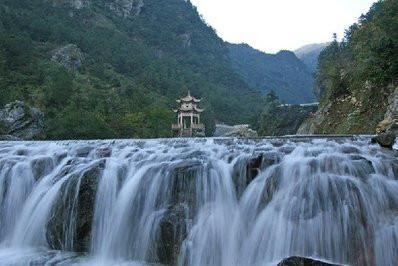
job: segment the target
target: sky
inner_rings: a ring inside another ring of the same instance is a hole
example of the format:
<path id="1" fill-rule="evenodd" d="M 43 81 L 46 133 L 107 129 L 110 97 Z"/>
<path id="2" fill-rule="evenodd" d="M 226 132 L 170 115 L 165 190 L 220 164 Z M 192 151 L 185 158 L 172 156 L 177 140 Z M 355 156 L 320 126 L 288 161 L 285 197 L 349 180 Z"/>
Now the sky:
<path id="1" fill-rule="evenodd" d="M 327 42 L 331 41 L 333 33 L 337 33 L 339 38 L 342 38 L 346 29 L 352 24 L 356 22 L 361 15 L 367 12 L 375 0 L 191 0 L 207 23 L 213 27 L 221 38 L 229 42 L 236 43 L 247 43 L 253 47 L 265 52 L 274 53 L 280 50 L 294 50 L 307 44 Z"/>

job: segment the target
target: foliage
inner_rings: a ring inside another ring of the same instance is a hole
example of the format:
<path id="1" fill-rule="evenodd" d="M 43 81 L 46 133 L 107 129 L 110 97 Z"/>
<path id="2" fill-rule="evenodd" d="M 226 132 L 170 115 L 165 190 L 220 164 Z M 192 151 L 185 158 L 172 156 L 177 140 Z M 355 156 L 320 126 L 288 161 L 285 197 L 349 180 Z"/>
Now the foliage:
<path id="1" fill-rule="evenodd" d="M 262 99 L 260 92 L 253 91 L 230 67 L 227 50 L 223 42 L 210 27 L 203 23 L 196 10 L 189 1 L 171 0 L 163 4 L 156 0 L 146 0 L 144 9 L 139 15 L 131 14 L 126 19 L 111 11 L 105 0 L 92 1 L 90 5 L 81 9 L 71 8 L 70 1 L 16 0 L 3 0 L 0 5 L 0 106 L 17 99 L 38 107 L 45 113 L 47 136 L 52 139 L 91 138 L 170 137 L 170 127 L 174 118 L 171 110 L 175 104 L 175 99 L 186 93 L 188 87 L 194 95 L 204 99 L 205 114 L 203 120 L 208 130 L 212 129 L 216 120 L 228 123 L 245 123 L 261 109 Z M 84 56 L 82 68 L 69 69 L 52 60 L 53 51 L 68 44 L 74 44 L 81 49 Z"/>
<path id="2" fill-rule="evenodd" d="M 381 0 L 373 5 L 370 11 L 365 15 L 361 16 L 359 22 L 353 25 L 347 30 L 346 35 L 342 43 L 338 43 L 336 39 L 321 53 L 318 66 L 317 83 L 317 95 L 321 100 L 333 99 L 340 96 L 348 94 L 353 94 L 357 91 L 367 89 L 368 96 L 375 96 L 380 95 L 380 88 L 387 88 L 389 84 L 397 82 L 398 72 L 398 2 L 394 0 Z"/>
<path id="3" fill-rule="evenodd" d="M 281 105 L 280 101 L 278 97 L 272 90 L 266 97 L 266 103 L 259 124 L 259 134 L 263 136 L 274 136 L 289 135 L 296 134 L 297 131 L 302 122 L 308 117 L 310 113 L 316 111 L 316 107 L 302 107 L 299 105 Z"/>
<path id="4" fill-rule="evenodd" d="M 266 96 L 266 98 L 263 112 L 262 112 L 259 124 L 259 134 L 265 136 L 271 136 L 275 135 L 276 132 L 274 132 L 275 125 L 279 124 L 278 117 L 275 117 L 275 113 L 277 108 L 280 104 L 279 98 L 273 90 L 271 90 Z"/>
<path id="5" fill-rule="evenodd" d="M 373 133 L 377 125 L 383 118 L 388 105 L 388 98 L 393 92 L 398 82 L 398 0 L 380 0 L 372 6 L 369 12 L 361 17 L 358 22 L 351 26 L 346 32 L 345 37 L 341 43 L 337 42 L 336 36 L 331 44 L 321 53 L 318 64 L 318 71 L 316 79 L 316 93 L 323 107 L 327 107 L 326 119 L 320 124 L 316 133 L 354 133 Z"/>

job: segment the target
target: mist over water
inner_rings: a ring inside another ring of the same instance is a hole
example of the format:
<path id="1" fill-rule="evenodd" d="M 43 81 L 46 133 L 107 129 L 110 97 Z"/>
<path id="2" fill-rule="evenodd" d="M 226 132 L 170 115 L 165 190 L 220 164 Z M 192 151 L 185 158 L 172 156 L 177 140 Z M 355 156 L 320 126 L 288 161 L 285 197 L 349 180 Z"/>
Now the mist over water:
<path id="1" fill-rule="evenodd" d="M 271 139 L 267 140 L 201 139 L 35 142 L 0 142 L 0 265 L 135 265 L 220 266 L 247 266 L 276 265 L 281 259 L 293 256 L 311 257 L 342 264 L 389 266 L 396 265 L 398 258 L 398 163 L 395 152 L 370 145 L 367 137 L 336 139 Z"/>

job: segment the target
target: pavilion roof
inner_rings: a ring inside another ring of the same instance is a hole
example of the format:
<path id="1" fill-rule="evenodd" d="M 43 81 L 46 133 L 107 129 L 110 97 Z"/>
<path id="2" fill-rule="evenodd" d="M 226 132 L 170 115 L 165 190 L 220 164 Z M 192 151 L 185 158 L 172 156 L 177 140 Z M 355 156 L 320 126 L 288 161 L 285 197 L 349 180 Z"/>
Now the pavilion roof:
<path id="1" fill-rule="evenodd" d="M 201 99 L 198 99 L 192 96 L 191 97 L 190 91 L 188 91 L 188 95 L 179 99 L 180 100 L 177 100 L 178 103 L 185 102 L 193 102 L 197 103 L 201 102 Z"/>
<path id="2" fill-rule="evenodd" d="M 177 109 L 172 110 L 177 113 L 178 112 L 194 112 L 201 113 L 205 110 L 203 109 L 201 109 L 196 106 L 192 105 L 192 106 L 185 107 L 187 106 L 182 105 Z"/>

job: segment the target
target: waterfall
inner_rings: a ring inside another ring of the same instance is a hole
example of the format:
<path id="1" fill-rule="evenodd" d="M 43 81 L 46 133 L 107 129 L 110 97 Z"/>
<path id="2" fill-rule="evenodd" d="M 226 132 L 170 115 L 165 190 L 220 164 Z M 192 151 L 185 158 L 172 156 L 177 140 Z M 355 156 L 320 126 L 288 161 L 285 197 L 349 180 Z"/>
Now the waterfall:
<path id="1" fill-rule="evenodd" d="M 22 142 L 0 142 L 0 265 L 120 265 L 231 266 L 252 266 L 275 265 L 285 258 L 293 256 L 309 257 L 344 265 L 383 266 L 396 265 L 398 261 L 398 153 L 370 144 L 369 137 L 330 139 L 303 138 L 252 140 L 238 139 L 187 139 Z"/>

